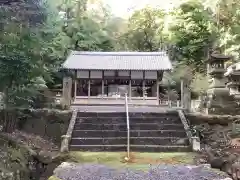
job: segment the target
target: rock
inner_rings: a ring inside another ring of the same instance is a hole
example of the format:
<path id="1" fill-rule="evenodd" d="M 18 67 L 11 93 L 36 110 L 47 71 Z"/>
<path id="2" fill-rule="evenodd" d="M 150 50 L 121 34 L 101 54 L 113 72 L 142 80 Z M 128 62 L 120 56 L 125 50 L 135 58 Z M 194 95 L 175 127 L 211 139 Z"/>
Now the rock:
<path id="1" fill-rule="evenodd" d="M 215 141 L 212 143 L 211 142 L 211 147 L 214 149 L 219 147 L 218 143 Z"/>
<path id="2" fill-rule="evenodd" d="M 212 128 L 213 131 L 218 132 L 220 131 L 218 130 L 221 130 L 225 127 L 219 124 L 215 124 Z"/>
<path id="3" fill-rule="evenodd" d="M 54 176 L 52 176 L 47 180 L 60 180 L 60 179 Z"/>
<path id="4" fill-rule="evenodd" d="M 69 168 L 73 166 L 73 164 L 68 162 L 64 162 L 60 164 L 58 168 Z"/>
<path id="5" fill-rule="evenodd" d="M 59 174 L 57 173 L 65 169 L 71 169 L 77 166 L 76 165 L 75 163 L 64 162 L 60 164 L 53 172 L 55 174 Z"/>
<path id="6" fill-rule="evenodd" d="M 216 156 L 221 156 L 222 154 L 221 150 L 217 150 L 215 153 Z"/>
<path id="7" fill-rule="evenodd" d="M 211 158 L 210 163 L 212 168 L 221 169 L 224 164 L 224 160 L 223 159 L 219 157 L 220 158 L 217 157 L 212 159 Z"/>
<path id="8" fill-rule="evenodd" d="M 200 160 L 199 158 L 199 163 L 203 164 L 207 163 L 207 160 L 202 158 Z"/>
<path id="9" fill-rule="evenodd" d="M 30 148 L 28 148 L 29 155 L 34 157 L 38 157 L 36 156 L 38 155 L 36 151 L 35 151 Z"/>
<path id="10" fill-rule="evenodd" d="M 176 145 L 180 145 L 185 144 L 188 142 L 188 139 L 178 139 L 175 143 Z"/>
<path id="11" fill-rule="evenodd" d="M 211 167 L 211 165 L 209 164 L 203 164 L 201 166 L 204 168 L 206 168 L 210 169 Z"/>
<path id="12" fill-rule="evenodd" d="M 236 161 L 238 157 L 238 154 L 234 153 L 235 154 L 231 154 L 227 157 L 227 161 L 232 163 Z"/>
<path id="13" fill-rule="evenodd" d="M 54 162 L 60 164 L 63 162 L 64 162 L 70 159 L 70 158 L 69 154 L 58 153 L 58 154 L 53 157 L 52 160 Z"/>
<path id="14" fill-rule="evenodd" d="M 224 164 L 221 169 L 221 171 L 223 171 L 227 173 L 228 175 L 232 176 L 232 163 L 227 162 L 225 163 Z"/>
<path id="15" fill-rule="evenodd" d="M 236 162 L 232 165 L 232 176 L 233 180 L 240 180 L 240 163 Z"/>
<path id="16" fill-rule="evenodd" d="M 203 129 L 207 131 L 211 130 L 211 128 L 209 124 L 207 123 L 205 123 L 201 125 Z"/>
<path id="17" fill-rule="evenodd" d="M 53 153 L 52 156 L 52 162 L 48 164 L 45 164 L 44 169 L 45 169 L 43 173 L 41 174 L 41 178 L 43 178 L 39 180 L 44 180 L 48 179 L 50 175 L 52 175 L 54 171 L 62 162 L 70 160 L 69 159 L 69 155 L 67 154 L 63 154 L 56 152 L 57 153 Z"/>
<path id="18" fill-rule="evenodd" d="M 37 159 L 38 157 L 38 159 L 41 163 L 48 164 L 52 162 L 52 156 L 51 152 L 47 151 L 40 151 L 38 154 Z"/>

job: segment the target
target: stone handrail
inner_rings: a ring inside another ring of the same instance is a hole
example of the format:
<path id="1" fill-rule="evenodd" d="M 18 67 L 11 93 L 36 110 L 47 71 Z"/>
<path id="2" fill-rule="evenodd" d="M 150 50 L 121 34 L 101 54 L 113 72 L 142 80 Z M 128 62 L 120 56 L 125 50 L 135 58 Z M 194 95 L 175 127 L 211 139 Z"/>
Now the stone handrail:
<path id="1" fill-rule="evenodd" d="M 191 142 L 192 134 L 190 130 L 190 127 L 188 122 L 182 110 L 178 110 L 178 114 L 181 120 L 181 121 L 184 126 L 184 128 L 186 132 L 190 142 Z"/>
<path id="2" fill-rule="evenodd" d="M 182 123 L 184 126 L 184 128 L 187 134 L 187 136 L 192 147 L 193 151 L 200 151 L 200 141 L 199 137 L 195 137 L 193 136 L 191 131 L 190 126 L 182 110 L 178 110 L 178 114 L 180 118 Z"/>
<path id="3" fill-rule="evenodd" d="M 75 124 L 78 111 L 77 110 L 73 110 L 72 116 L 70 121 L 68 129 L 66 135 L 63 135 L 62 138 L 61 149 L 59 150 L 63 153 L 64 153 L 69 151 L 69 142 L 72 136 L 72 132 L 74 128 Z"/>

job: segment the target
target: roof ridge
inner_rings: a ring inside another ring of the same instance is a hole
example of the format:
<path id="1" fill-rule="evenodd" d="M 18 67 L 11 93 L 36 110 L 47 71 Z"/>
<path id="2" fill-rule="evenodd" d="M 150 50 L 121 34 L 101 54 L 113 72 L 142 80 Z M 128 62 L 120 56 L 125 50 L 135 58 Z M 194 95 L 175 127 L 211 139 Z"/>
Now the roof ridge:
<path id="1" fill-rule="evenodd" d="M 167 54 L 167 52 L 166 51 L 156 52 L 126 52 L 122 51 L 106 52 L 99 52 L 93 51 L 95 52 L 89 51 L 72 51 L 71 55 L 103 55 L 108 56 L 106 55 L 112 56 L 110 55 L 119 56 L 131 56 L 129 55 L 138 56 L 146 55 L 151 56 L 157 56 L 162 55 L 166 56 Z"/>

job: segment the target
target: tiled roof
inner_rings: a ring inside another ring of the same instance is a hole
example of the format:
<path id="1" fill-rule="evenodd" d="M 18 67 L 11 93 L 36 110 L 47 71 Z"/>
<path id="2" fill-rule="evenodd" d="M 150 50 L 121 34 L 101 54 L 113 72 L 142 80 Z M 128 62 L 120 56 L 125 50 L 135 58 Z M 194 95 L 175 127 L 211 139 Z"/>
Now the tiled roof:
<path id="1" fill-rule="evenodd" d="M 167 54 L 164 52 L 83 52 L 73 51 L 66 60 L 63 64 L 63 69 L 70 69 L 93 70 L 168 70 L 172 69 L 172 65 Z"/>

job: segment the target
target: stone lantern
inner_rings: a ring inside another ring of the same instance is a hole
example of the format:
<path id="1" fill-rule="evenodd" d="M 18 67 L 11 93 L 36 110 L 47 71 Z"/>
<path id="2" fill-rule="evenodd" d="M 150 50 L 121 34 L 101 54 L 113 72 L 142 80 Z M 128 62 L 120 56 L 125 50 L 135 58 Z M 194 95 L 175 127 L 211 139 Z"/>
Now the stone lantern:
<path id="1" fill-rule="evenodd" d="M 63 85 L 62 96 L 61 100 L 60 100 L 63 107 L 66 108 L 70 108 L 72 98 L 71 93 L 73 89 L 73 79 L 75 72 L 70 70 L 62 70 L 63 78 Z"/>
<path id="2" fill-rule="evenodd" d="M 237 63 L 232 65 L 227 68 L 227 72 L 224 74 L 228 81 L 226 85 L 229 90 L 229 94 L 233 96 L 234 96 L 234 98 L 238 101 L 240 101 L 240 90 L 239 92 L 240 88 L 240 63 Z"/>
<path id="3" fill-rule="evenodd" d="M 233 97 L 229 95 L 229 90 L 226 86 L 227 78 L 223 75 L 226 71 L 224 66 L 225 62 L 230 60 L 231 58 L 230 56 L 226 56 L 218 53 L 214 53 L 210 55 L 210 59 L 208 61 L 208 74 L 210 77 L 210 83 L 209 88 L 207 92 L 208 98 L 207 106 L 207 110 L 209 114 L 231 114 L 235 111 L 238 106 Z"/>

